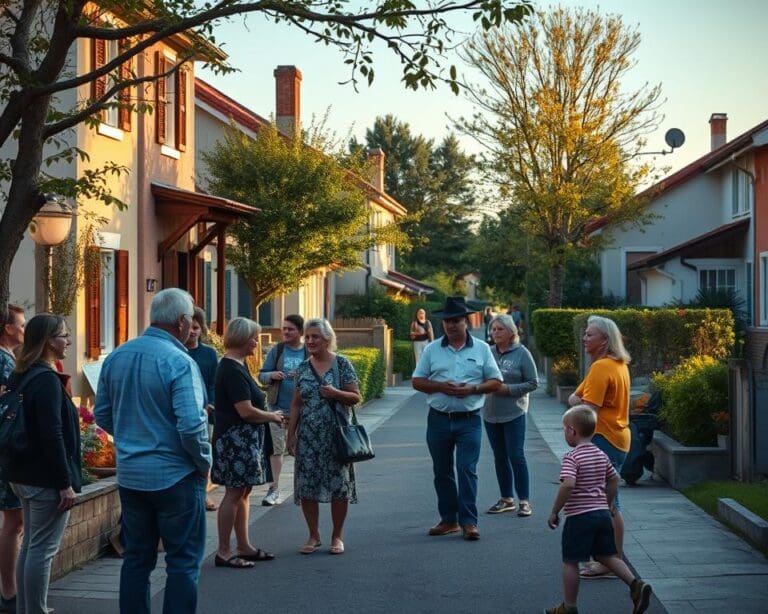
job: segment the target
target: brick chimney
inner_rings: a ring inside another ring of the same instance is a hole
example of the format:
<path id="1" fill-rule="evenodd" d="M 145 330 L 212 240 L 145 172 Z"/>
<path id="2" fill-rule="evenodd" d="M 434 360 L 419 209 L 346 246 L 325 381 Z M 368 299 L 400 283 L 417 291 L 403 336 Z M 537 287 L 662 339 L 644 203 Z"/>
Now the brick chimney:
<path id="1" fill-rule="evenodd" d="M 300 112 L 300 101 L 302 73 L 294 66 L 280 65 L 274 71 L 276 83 L 276 126 L 279 131 L 291 137 L 301 137 Z"/>
<path id="2" fill-rule="evenodd" d="M 384 193 L 385 177 L 384 173 L 385 165 L 385 154 L 381 148 L 373 148 L 368 150 L 367 155 L 368 159 L 372 166 L 371 177 L 371 184 L 380 192 Z"/>
<path id="3" fill-rule="evenodd" d="M 727 142 L 726 130 L 727 120 L 727 113 L 713 113 L 709 119 L 711 134 L 711 150 L 713 151 L 723 145 Z"/>

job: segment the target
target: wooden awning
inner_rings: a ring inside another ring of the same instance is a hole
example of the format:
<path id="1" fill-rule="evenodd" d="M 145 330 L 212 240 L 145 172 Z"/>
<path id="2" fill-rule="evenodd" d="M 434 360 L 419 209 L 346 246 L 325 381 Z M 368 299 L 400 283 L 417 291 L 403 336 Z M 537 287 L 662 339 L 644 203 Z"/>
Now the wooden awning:
<path id="1" fill-rule="evenodd" d="M 223 334 L 225 303 L 225 256 L 226 230 L 229 225 L 243 218 L 260 213 L 259 209 L 239 202 L 198 192 L 189 191 L 157 182 L 151 182 L 151 190 L 158 215 L 174 220 L 174 226 L 168 235 L 158 242 L 157 251 L 158 262 L 162 260 L 177 242 L 199 224 L 205 224 L 205 231 L 196 244 L 189 245 L 188 262 L 189 272 L 187 277 L 190 281 L 194 279 L 193 269 L 196 256 L 216 239 L 217 243 L 217 275 L 216 279 L 217 295 L 217 333 Z M 197 290 L 194 286 L 186 288 L 198 301 Z"/>

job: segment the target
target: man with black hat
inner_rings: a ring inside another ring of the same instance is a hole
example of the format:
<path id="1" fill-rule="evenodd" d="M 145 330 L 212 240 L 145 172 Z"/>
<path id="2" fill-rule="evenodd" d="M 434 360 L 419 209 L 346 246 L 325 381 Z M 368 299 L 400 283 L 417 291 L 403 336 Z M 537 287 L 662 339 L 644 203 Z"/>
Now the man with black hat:
<path id="1" fill-rule="evenodd" d="M 468 331 L 468 315 L 476 312 L 468 307 L 462 297 L 447 297 L 444 310 L 433 313 L 441 317 L 445 335 L 426 346 L 414 372 L 412 382 L 414 389 L 428 394 L 427 402 L 429 407 L 427 431 L 427 443 L 433 462 L 434 481 L 441 521 L 429 530 L 429 535 L 440 536 L 461 531 L 466 540 L 479 540 L 477 524 L 477 468 L 482 438 L 482 421 L 479 413 L 484 403 L 484 394 L 495 392 L 502 384 L 502 376 L 489 347 L 485 342 L 471 336 Z"/>

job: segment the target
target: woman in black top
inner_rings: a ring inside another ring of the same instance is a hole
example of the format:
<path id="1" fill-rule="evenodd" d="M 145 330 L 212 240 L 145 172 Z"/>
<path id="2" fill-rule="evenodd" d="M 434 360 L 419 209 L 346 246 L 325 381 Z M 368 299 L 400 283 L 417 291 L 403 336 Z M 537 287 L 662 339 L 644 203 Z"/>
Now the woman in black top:
<path id="1" fill-rule="evenodd" d="M 426 311 L 420 307 L 416 312 L 410 327 L 410 337 L 413 343 L 415 361 L 417 364 L 426 345 L 434 339 L 434 335 L 431 323 L 426 316 Z"/>
<path id="2" fill-rule="evenodd" d="M 219 364 L 216 375 L 216 397 L 213 454 L 212 482 L 226 486 L 225 495 L 219 507 L 218 518 L 219 547 L 215 560 L 216 567 L 253 568 L 253 561 L 273 560 L 274 555 L 251 546 L 248 535 L 249 497 L 253 486 L 271 481 L 268 458 L 269 439 L 265 445 L 266 431 L 263 424 L 271 421 L 282 425 L 283 413 L 266 411 L 265 396 L 254 380 L 245 364 L 245 359 L 257 350 L 260 326 L 248 318 L 235 318 L 229 324 L 224 337 L 225 353 Z M 233 528 L 238 548 L 234 554 L 231 549 L 230 539 Z"/>
<path id="3" fill-rule="evenodd" d="M 58 549 L 69 515 L 81 486 L 80 435 L 77 410 L 64 389 L 62 375 L 55 370 L 55 361 L 64 359 L 71 342 L 65 321 L 62 317 L 49 314 L 41 314 L 32 318 L 26 325 L 24 341 L 8 386 L 12 390 L 28 373 L 36 380 L 25 390 L 23 408 L 28 440 L 27 449 L 14 455 L 7 468 L 6 476 L 22 503 L 24 534 L 17 569 L 17 609 L 28 613 L 47 611 L 47 594 L 52 559 Z"/>

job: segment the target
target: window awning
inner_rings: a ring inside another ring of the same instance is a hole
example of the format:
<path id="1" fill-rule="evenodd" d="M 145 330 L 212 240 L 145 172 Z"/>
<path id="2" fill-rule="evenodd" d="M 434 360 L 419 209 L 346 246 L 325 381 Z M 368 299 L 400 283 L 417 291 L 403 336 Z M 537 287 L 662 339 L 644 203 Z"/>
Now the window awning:
<path id="1" fill-rule="evenodd" d="M 421 281 L 396 271 L 389 271 L 382 276 L 374 275 L 374 277 L 381 285 L 393 288 L 413 295 L 430 294 L 435 290 Z"/>
<path id="2" fill-rule="evenodd" d="M 655 267 L 675 257 L 690 258 L 728 258 L 739 257 L 742 252 L 739 242 L 749 227 L 751 219 L 747 217 L 720 227 L 668 249 L 637 261 L 627 266 L 627 270 L 641 270 Z"/>

